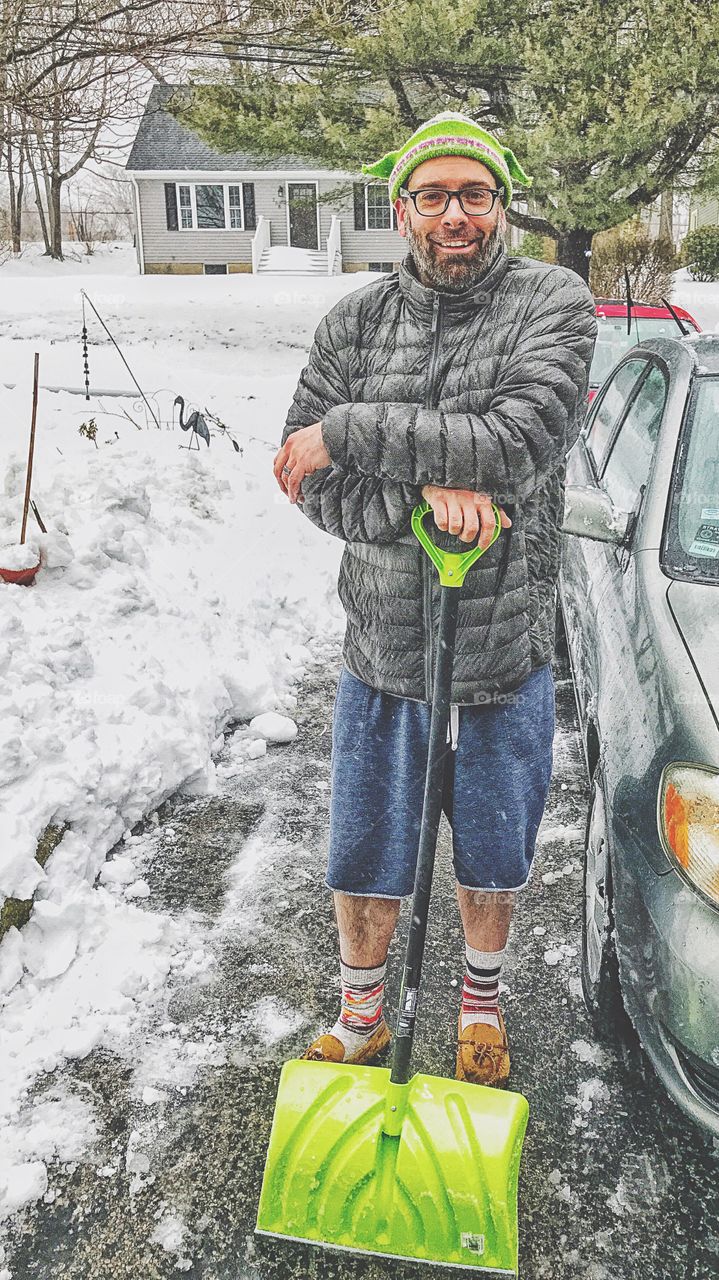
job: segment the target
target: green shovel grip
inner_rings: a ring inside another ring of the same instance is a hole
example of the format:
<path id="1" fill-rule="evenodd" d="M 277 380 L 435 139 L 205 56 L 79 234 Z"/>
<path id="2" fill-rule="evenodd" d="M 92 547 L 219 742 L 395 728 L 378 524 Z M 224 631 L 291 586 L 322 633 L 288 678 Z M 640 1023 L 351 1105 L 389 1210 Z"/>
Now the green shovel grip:
<path id="1" fill-rule="evenodd" d="M 451 552 L 438 548 L 431 539 L 423 524 L 424 516 L 432 510 L 431 504 L 424 499 L 413 510 L 411 520 L 412 529 L 421 544 L 428 554 L 438 570 L 441 585 L 449 587 L 461 587 L 467 572 L 471 566 L 498 538 L 502 528 L 499 508 L 495 504 L 491 504 L 495 517 L 495 526 L 490 542 L 486 548 L 477 546 L 463 553 Z"/>

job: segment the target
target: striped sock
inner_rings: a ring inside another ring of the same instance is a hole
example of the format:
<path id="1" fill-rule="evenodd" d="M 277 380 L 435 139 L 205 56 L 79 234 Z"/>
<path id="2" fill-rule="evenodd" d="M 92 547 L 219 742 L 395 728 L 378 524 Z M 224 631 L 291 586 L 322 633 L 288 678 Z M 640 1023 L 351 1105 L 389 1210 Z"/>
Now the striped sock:
<path id="1" fill-rule="evenodd" d="M 342 1002 L 340 1017 L 330 1033 L 343 1043 L 346 1057 L 356 1052 L 369 1037 L 377 1030 L 383 1019 L 382 1007 L 386 964 L 372 968 L 355 968 L 341 962 Z"/>
<path id="2" fill-rule="evenodd" d="M 494 1026 L 498 1031 L 500 1027 L 498 1015 L 499 978 L 506 948 L 496 952 L 484 952 L 473 948 L 466 944 L 466 972 L 462 995 L 461 1026 L 462 1031 L 471 1024 L 479 1022 Z"/>

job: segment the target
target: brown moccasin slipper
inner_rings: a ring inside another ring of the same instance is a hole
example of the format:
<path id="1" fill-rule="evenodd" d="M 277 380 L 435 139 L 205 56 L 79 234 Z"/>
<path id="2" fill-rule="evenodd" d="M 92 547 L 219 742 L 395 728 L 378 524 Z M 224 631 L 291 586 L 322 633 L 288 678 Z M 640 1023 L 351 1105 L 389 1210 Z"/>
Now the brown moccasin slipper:
<path id="1" fill-rule="evenodd" d="M 479 1022 L 470 1024 L 462 1032 L 461 1025 L 461 1014 L 459 1021 L 459 1038 L 456 1068 L 456 1079 L 486 1086 L 503 1086 L 509 1076 L 510 1064 L 507 1033 L 501 1011 L 498 1012 L 500 1031 L 488 1024 Z"/>
<path id="2" fill-rule="evenodd" d="M 359 1049 L 345 1059 L 345 1047 L 338 1038 L 330 1034 L 323 1034 L 315 1040 L 300 1057 L 305 1060 L 352 1064 L 368 1064 L 390 1045 L 391 1035 L 386 1023 L 383 1019 L 379 1026 Z"/>

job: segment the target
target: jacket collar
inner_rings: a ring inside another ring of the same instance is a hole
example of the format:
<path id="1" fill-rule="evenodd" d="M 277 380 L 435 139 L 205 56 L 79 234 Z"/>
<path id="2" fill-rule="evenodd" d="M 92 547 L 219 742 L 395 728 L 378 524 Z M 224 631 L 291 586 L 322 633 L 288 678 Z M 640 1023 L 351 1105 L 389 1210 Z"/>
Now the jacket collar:
<path id="1" fill-rule="evenodd" d="M 479 281 L 470 288 L 462 292 L 440 291 L 424 285 L 417 277 L 414 262 L 409 253 L 401 263 L 398 272 L 400 290 L 411 313 L 420 321 L 431 322 L 436 298 L 440 297 L 443 314 L 448 318 L 463 319 L 477 310 L 489 305 L 494 291 L 506 274 L 509 266 L 509 258 L 505 245 L 501 244 L 495 256 L 488 265 Z"/>

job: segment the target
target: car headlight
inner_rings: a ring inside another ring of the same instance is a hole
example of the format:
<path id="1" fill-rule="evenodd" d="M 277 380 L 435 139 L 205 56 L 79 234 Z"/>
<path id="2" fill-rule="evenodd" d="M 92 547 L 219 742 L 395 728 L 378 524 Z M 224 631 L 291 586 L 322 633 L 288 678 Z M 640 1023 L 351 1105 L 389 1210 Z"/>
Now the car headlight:
<path id="1" fill-rule="evenodd" d="M 666 852 L 692 885 L 714 905 L 719 906 L 719 770 L 710 767 L 673 762 L 664 769 L 659 789 L 658 822 L 661 839 Z"/>

